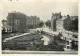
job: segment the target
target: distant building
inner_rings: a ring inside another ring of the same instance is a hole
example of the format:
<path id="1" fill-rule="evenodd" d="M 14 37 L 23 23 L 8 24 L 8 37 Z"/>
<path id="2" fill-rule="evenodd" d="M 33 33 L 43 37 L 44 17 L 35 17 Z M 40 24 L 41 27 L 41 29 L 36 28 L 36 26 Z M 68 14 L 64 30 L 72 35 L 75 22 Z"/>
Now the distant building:
<path id="1" fill-rule="evenodd" d="M 59 18 L 60 20 L 62 16 L 61 17 L 61 12 L 59 13 L 54 13 L 56 14 L 52 13 L 51 20 L 51 29 L 52 31 L 56 31 L 56 22 Z"/>
<path id="2" fill-rule="evenodd" d="M 78 16 L 70 16 L 70 19 L 73 20 L 78 19 Z"/>
<path id="3" fill-rule="evenodd" d="M 38 27 L 38 23 L 40 22 L 39 18 L 37 16 L 33 16 L 29 17 L 31 16 L 26 16 L 25 14 L 18 12 L 11 12 L 13 13 L 8 13 L 7 20 L 7 25 L 13 26 L 12 27 L 12 31 L 15 32 L 27 32 L 28 30 L 28 28 L 34 28 Z"/>
<path id="4" fill-rule="evenodd" d="M 13 26 L 12 27 L 12 31 L 15 32 L 23 32 L 27 30 L 26 25 L 26 15 L 22 13 L 18 12 L 11 12 L 13 13 L 8 13 L 7 20 L 7 25 Z"/>
<path id="5" fill-rule="evenodd" d="M 30 16 L 32 17 L 27 16 L 26 20 L 26 24 L 29 28 L 30 27 L 34 28 L 39 27 L 40 20 L 39 17 L 35 16 Z"/>
<path id="6" fill-rule="evenodd" d="M 64 30 L 64 26 L 63 28 L 64 24 L 64 21 L 65 17 L 61 17 L 63 18 L 57 20 L 56 23 L 56 31 L 61 32 L 65 31 Z"/>
<path id="7" fill-rule="evenodd" d="M 79 18 L 77 17 L 79 16 L 72 16 L 66 15 L 68 16 L 63 16 L 62 17 L 61 12 L 57 13 L 54 13 L 56 14 L 52 13 L 51 20 L 51 29 L 52 31 L 56 31 L 61 32 L 65 30 L 72 30 L 72 27 L 75 25 L 71 25 L 74 23 L 72 21 Z"/>

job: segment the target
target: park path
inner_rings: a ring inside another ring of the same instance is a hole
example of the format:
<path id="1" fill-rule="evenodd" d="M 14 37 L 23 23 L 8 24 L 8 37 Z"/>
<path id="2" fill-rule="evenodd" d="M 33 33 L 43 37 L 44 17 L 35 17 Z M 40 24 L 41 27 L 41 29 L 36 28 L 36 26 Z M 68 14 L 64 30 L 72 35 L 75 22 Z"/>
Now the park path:
<path id="1" fill-rule="evenodd" d="M 11 40 L 18 37 L 23 36 L 28 34 L 30 33 L 26 33 L 19 35 L 10 37 L 8 38 L 4 38 L 6 39 L 2 42 L 6 42 L 7 40 Z"/>

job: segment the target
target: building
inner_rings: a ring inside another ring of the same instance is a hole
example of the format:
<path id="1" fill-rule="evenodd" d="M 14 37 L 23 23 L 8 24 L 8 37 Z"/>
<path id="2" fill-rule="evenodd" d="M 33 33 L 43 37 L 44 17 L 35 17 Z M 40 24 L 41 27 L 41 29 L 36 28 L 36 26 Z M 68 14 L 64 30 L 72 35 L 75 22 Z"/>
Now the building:
<path id="1" fill-rule="evenodd" d="M 56 31 L 56 22 L 59 18 L 60 20 L 62 16 L 61 17 L 61 12 L 57 13 L 54 13 L 56 14 L 52 13 L 51 20 L 51 29 L 52 31 Z"/>
<path id="2" fill-rule="evenodd" d="M 58 13 L 54 13 L 56 14 L 52 13 L 51 22 L 51 30 L 54 31 L 63 32 L 65 30 L 72 30 L 73 26 L 75 28 L 72 21 L 76 19 L 78 19 L 78 17 L 76 16 L 72 16 L 66 15 L 68 16 L 62 16 L 61 13 L 62 12 Z"/>
<path id="3" fill-rule="evenodd" d="M 78 16 L 70 16 L 70 19 L 73 20 L 78 19 Z"/>
<path id="4" fill-rule="evenodd" d="M 64 30 L 64 19 L 67 17 L 63 16 L 62 18 L 57 20 L 56 23 L 56 31 L 60 32 L 64 32 L 65 28 Z"/>
<path id="5" fill-rule="evenodd" d="M 30 28 L 34 28 L 38 27 L 38 25 L 40 21 L 39 17 L 35 16 L 28 16 L 20 12 L 11 12 L 13 13 L 8 13 L 7 20 L 7 25 L 13 26 L 12 27 L 12 32 L 28 32 L 29 27 Z"/>
<path id="6" fill-rule="evenodd" d="M 7 25 L 13 26 L 12 27 L 12 32 L 23 32 L 27 31 L 26 22 L 26 15 L 22 13 L 18 12 L 11 12 L 13 13 L 8 13 L 7 20 Z"/>
<path id="7" fill-rule="evenodd" d="M 61 32 L 62 32 L 64 28 L 63 29 L 63 24 L 64 20 L 60 20 L 62 19 L 56 21 L 56 31 Z"/>
<path id="8" fill-rule="evenodd" d="M 28 26 L 28 28 L 35 28 L 39 27 L 40 20 L 39 17 L 35 16 L 27 16 L 26 21 L 26 26 Z"/>

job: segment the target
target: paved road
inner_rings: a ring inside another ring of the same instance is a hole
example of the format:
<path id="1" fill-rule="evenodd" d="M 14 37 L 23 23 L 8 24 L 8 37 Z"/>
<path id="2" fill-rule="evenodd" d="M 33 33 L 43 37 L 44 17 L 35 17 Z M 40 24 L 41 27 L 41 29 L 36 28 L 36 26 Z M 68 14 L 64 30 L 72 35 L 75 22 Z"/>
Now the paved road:
<path id="1" fill-rule="evenodd" d="M 73 32 L 69 31 L 70 34 L 68 36 L 68 31 L 64 31 L 66 32 L 62 32 L 63 37 L 67 37 L 66 38 L 67 41 L 71 39 L 77 41 L 78 41 L 78 38 L 73 38 L 72 34 L 73 36 Z M 60 33 L 58 32 L 54 32 L 50 30 L 46 27 L 42 29 L 44 30 L 43 31 L 53 34 L 57 35 L 58 34 Z M 75 31 L 74 34 L 78 35 L 77 31 L 76 33 Z"/>

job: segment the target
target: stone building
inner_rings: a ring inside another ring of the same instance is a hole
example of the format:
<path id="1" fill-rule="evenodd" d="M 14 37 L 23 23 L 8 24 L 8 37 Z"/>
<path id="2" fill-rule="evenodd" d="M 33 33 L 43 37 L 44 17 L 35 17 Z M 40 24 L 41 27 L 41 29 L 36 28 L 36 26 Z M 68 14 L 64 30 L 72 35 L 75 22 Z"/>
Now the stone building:
<path id="1" fill-rule="evenodd" d="M 37 28 L 39 25 L 40 21 L 39 17 L 35 16 L 30 16 L 32 17 L 28 16 L 27 15 L 26 22 L 26 26 L 28 26 L 30 28 Z"/>
<path id="2" fill-rule="evenodd" d="M 61 17 L 61 12 L 57 13 L 54 13 L 56 14 L 52 13 L 51 20 L 51 29 L 52 31 L 56 31 L 56 22 L 59 18 L 60 20 L 62 16 Z"/>
<path id="3" fill-rule="evenodd" d="M 11 12 L 13 13 L 8 13 L 7 20 L 7 25 L 13 26 L 12 27 L 12 32 L 23 32 L 27 30 L 26 25 L 26 15 L 22 13 L 18 12 Z"/>
<path id="4" fill-rule="evenodd" d="M 65 31 L 64 30 L 64 26 L 63 28 L 64 24 L 64 21 L 65 17 L 63 16 L 62 18 L 57 20 L 56 23 L 56 31 L 61 32 Z"/>
<path id="5" fill-rule="evenodd" d="M 7 25 L 13 26 L 12 27 L 12 31 L 15 32 L 28 32 L 29 27 L 30 28 L 34 28 L 38 27 L 38 25 L 40 21 L 39 17 L 35 16 L 28 16 L 20 12 L 10 12 L 12 13 L 8 13 L 7 20 Z"/>
<path id="6" fill-rule="evenodd" d="M 52 31 L 56 31 L 61 32 L 65 30 L 71 30 L 70 29 L 70 26 L 73 26 L 71 25 L 72 23 L 72 18 L 74 21 L 74 16 L 73 18 L 68 15 L 66 16 L 62 16 L 61 13 L 62 12 L 58 13 L 54 13 L 56 14 L 52 13 L 51 22 L 51 27 Z M 68 29 L 68 28 L 69 28 L 69 29 Z"/>

